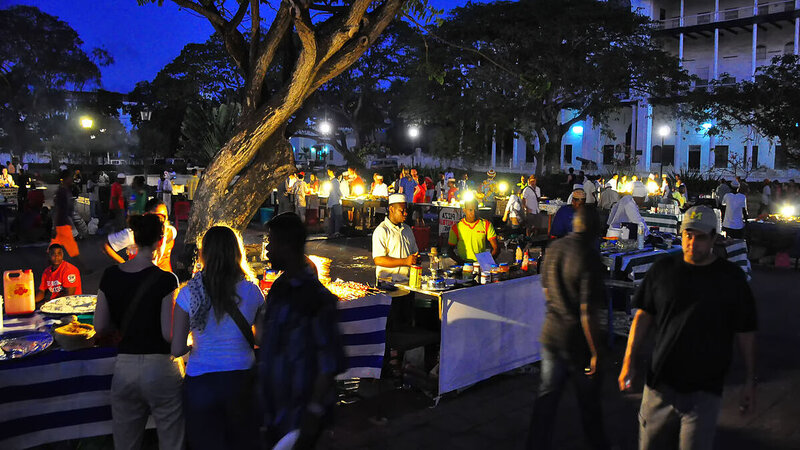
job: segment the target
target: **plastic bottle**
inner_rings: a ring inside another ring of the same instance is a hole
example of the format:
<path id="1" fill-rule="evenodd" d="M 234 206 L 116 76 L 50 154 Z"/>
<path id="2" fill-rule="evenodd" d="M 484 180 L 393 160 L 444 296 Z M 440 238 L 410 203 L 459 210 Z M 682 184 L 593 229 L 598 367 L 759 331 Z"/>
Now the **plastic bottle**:
<path id="1" fill-rule="evenodd" d="M 515 253 L 515 260 L 516 264 L 521 264 L 523 259 L 523 251 L 521 246 L 518 246 Z"/>
<path id="2" fill-rule="evenodd" d="M 530 259 L 528 250 L 526 248 L 523 255 L 521 269 L 523 272 L 527 272 L 529 268 L 529 263 Z"/>
<path id="3" fill-rule="evenodd" d="M 640 251 L 644 248 L 644 235 L 645 231 L 643 226 L 641 224 L 638 226 L 637 241 L 637 246 Z"/>
<path id="4" fill-rule="evenodd" d="M 440 268 L 440 258 L 438 254 L 438 250 L 435 246 L 430 249 L 429 259 L 430 257 L 430 266 L 431 276 L 435 278 Z"/>

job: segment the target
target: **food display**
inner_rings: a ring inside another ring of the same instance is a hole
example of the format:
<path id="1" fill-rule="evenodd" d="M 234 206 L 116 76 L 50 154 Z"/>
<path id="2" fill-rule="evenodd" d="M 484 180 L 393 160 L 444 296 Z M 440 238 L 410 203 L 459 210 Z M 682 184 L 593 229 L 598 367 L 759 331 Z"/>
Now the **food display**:
<path id="1" fill-rule="evenodd" d="M 380 290 L 373 288 L 361 283 L 349 281 L 336 280 L 324 286 L 328 289 L 342 301 L 347 301 L 382 292 Z"/>
<path id="2" fill-rule="evenodd" d="M 45 332 L 25 331 L 12 331 L 4 334 L 0 336 L 0 361 L 23 358 L 43 351 L 53 344 L 53 338 L 50 334 Z"/>
<path id="3" fill-rule="evenodd" d="M 78 322 L 76 316 L 73 315 L 62 321 L 62 326 L 58 327 L 53 330 L 54 336 L 59 345 L 66 350 L 73 350 L 91 347 L 94 343 L 94 337 L 96 333 L 94 327 L 91 325 Z"/>
<path id="4" fill-rule="evenodd" d="M 75 295 L 60 297 L 50 301 L 41 306 L 40 311 L 47 314 L 93 314 L 95 310 L 97 299 L 96 295 Z"/>

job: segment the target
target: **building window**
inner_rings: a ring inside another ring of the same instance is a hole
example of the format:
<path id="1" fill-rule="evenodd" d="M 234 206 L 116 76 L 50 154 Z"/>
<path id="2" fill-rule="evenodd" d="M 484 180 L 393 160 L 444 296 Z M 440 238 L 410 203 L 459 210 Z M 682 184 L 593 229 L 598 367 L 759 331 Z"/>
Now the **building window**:
<path id="1" fill-rule="evenodd" d="M 603 165 L 612 165 L 614 161 L 615 145 L 603 145 Z"/>
<path id="2" fill-rule="evenodd" d="M 664 145 L 661 150 L 661 162 L 662 166 L 667 166 L 674 165 L 674 161 L 675 145 Z"/>
<path id="3" fill-rule="evenodd" d="M 729 147 L 726 145 L 719 145 L 714 148 L 715 155 L 714 162 L 715 160 L 714 167 L 717 168 L 727 168 L 729 163 L 728 159 L 728 155 Z"/>
<path id="4" fill-rule="evenodd" d="M 786 154 L 783 149 L 783 146 L 775 146 L 775 159 L 774 168 L 780 170 L 787 168 L 787 161 Z"/>
<path id="5" fill-rule="evenodd" d="M 571 163 L 572 161 L 572 152 L 573 146 L 571 145 L 565 145 L 564 148 L 564 162 L 567 163 Z"/>
<path id="6" fill-rule="evenodd" d="M 784 55 L 789 55 L 794 53 L 794 43 L 795 42 L 791 41 L 787 43 L 786 43 L 784 47 Z"/>
<path id="7" fill-rule="evenodd" d="M 756 60 L 759 61 L 763 61 L 767 59 L 767 53 L 766 46 L 762 45 L 758 45 L 756 48 Z"/>
<path id="8" fill-rule="evenodd" d="M 688 169 L 694 171 L 700 171 L 701 155 L 701 145 L 690 145 L 688 153 Z"/>
<path id="9" fill-rule="evenodd" d="M 660 145 L 656 145 L 652 147 L 651 160 L 651 164 L 660 164 L 661 162 L 662 147 Z"/>
<path id="10" fill-rule="evenodd" d="M 751 159 L 752 164 L 751 169 L 755 171 L 758 167 L 758 153 L 759 147 L 757 146 L 752 146 L 752 150 Z"/>

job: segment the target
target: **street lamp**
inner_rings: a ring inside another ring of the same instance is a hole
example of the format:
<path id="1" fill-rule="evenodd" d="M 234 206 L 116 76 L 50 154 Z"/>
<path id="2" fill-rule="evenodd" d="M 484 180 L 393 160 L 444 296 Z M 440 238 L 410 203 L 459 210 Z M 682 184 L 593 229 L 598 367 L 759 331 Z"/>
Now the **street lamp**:
<path id="1" fill-rule="evenodd" d="M 152 111 L 151 111 L 147 109 L 144 109 L 140 111 L 140 117 L 142 121 L 150 121 L 152 115 Z"/>
<path id="2" fill-rule="evenodd" d="M 331 133 L 332 129 L 332 127 L 330 123 L 326 121 L 323 121 L 319 126 L 319 130 L 323 135 L 327 135 Z"/>
<path id="3" fill-rule="evenodd" d="M 80 121 L 81 127 L 85 129 L 89 129 L 93 127 L 93 121 L 90 117 L 86 116 L 85 116 L 80 119 Z"/>
<path id="4" fill-rule="evenodd" d="M 416 126 L 410 126 L 408 129 L 408 135 L 413 139 L 414 139 L 418 138 L 420 134 L 420 129 Z"/>
<path id="5" fill-rule="evenodd" d="M 658 133 L 661 137 L 661 152 L 659 164 L 660 169 L 659 170 L 659 177 L 661 178 L 663 174 L 663 167 L 664 145 L 665 137 L 669 134 L 671 130 L 669 126 L 664 125 L 659 128 Z"/>

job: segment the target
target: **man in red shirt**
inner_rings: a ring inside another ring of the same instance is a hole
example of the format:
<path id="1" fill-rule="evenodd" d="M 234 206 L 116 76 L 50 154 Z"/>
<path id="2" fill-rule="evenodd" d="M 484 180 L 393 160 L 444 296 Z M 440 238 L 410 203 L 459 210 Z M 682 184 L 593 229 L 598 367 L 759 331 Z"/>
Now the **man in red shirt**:
<path id="1" fill-rule="evenodd" d="M 35 299 L 37 303 L 45 299 L 45 295 L 49 292 L 49 300 L 64 296 L 75 295 L 82 295 L 81 280 L 79 271 L 75 266 L 64 260 L 64 248 L 59 244 L 51 244 L 48 248 L 48 254 L 50 266 L 45 269 L 42 276 L 42 280 L 36 292 Z"/>
<path id="2" fill-rule="evenodd" d="M 111 214 L 113 227 L 115 231 L 119 231 L 125 228 L 126 199 L 126 196 L 123 189 L 126 179 L 126 175 L 123 173 L 119 173 L 117 177 L 117 181 L 111 185 L 109 208 Z"/>

